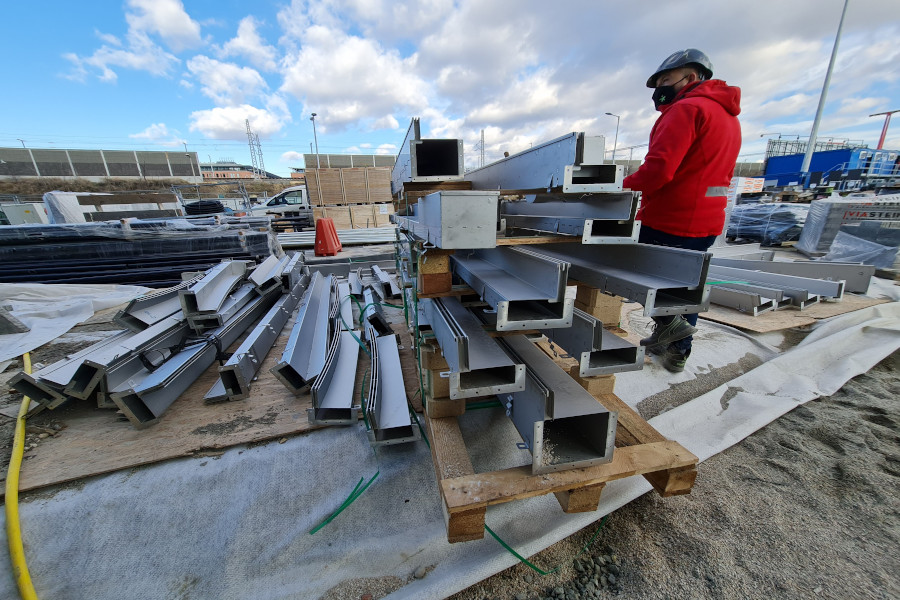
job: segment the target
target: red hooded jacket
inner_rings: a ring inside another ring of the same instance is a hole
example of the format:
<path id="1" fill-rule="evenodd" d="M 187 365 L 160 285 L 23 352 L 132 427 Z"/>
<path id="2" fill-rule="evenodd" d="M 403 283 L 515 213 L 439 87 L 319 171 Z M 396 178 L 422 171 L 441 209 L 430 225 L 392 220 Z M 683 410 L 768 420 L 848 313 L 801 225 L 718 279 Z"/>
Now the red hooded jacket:
<path id="1" fill-rule="evenodd" d="M 623 187 L 642 192 L 641 207 L 637 215 L 644 225 L 670 234 L 687 237 L 703 237 L 721 234 L 725 223 L 725 209 L 727 202 L 724 190 L 730 183 L 741 145 L 741 131 L 737 116 L 740 112 L 740 88 L 731 86 L 720 80 L 708 80 L 682 89 L 672 103 L 660 106 L 661 114 L 652 128 L 648 152 L 643 163 L 637 171 L 624 179 Z"/>

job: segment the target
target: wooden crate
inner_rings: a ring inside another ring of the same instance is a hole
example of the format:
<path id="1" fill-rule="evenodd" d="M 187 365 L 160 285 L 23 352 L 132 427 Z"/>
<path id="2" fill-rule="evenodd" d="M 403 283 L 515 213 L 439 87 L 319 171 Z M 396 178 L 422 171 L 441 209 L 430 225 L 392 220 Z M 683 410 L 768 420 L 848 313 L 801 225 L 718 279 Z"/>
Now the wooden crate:
<path id="1" fill-rule="evenodd" d="M 590 512 L 597 509 L 603 488 L 607 482 L 637 475 L 643 475 L 662 497 L 689 494 L 696 478 L 698 458 L 678 443 L 665 438 L 614 394 L 604 394 L 596 397 L 609 410 L 618 412 L 616 447 L 612 462 L 607 464 L 535 475 L 531 475 L 531 464 L 485 473 L 475 473 L 459 427 L 458 418 L 454 416 L 432 417 L 426 413 L 425 421 L 447 525 L 448 541 L 452 543 L 482 539 L 484 535 L 486 507 L 491 505 L 553 493 L 565 513 Z"/>
<path id="2" fill-rule="evenodd" d="M 313 207 L 313 213 L 315 222 L 324 217 L 332 219 L 337 230 L 352 229 L 352 222 L 351 218 L 350 207 L 332 206 L 327 207 Z"/>
<path id="3" fill-rule="evenodd" d="M 365 204 L 369 203 L 366 179 L 366 168 L 344 168 L 340 170 L 342 180 L 343 200 L 344 204 Z"/>
<path id="4" fill-rule="evenodd" d="M 392 169 L 389 167 L 368 167 L 366 171 L 368 198 L 370 203 L 390 203 L 392 199 L 391 190 L 391 177 Z"/>
<path id="5" fill-rule="evenodd" d="M 344 200 L 341 176 L 341 169 L 333 168 L 324 168 L 320 169 L 312 169 L 316 177 L 318 186 L 318 190 L 322 206 L 338 206 L 344 204 Z"/>
<path id="6" fill-rule="evenodd" d="M 376 227 L 376 223 L 372 205 L 364 204 L 360 204 L 358 205 L 350 205 L 349 208 L 353 228 L 355 229 Z"/>
<path id="7" fill-rule="evenodd" d="M 382 227 L 390 225 L 390 216 L 395 212 L 392 203 L 381 203 L 373 205 L 376 227 Z"/>

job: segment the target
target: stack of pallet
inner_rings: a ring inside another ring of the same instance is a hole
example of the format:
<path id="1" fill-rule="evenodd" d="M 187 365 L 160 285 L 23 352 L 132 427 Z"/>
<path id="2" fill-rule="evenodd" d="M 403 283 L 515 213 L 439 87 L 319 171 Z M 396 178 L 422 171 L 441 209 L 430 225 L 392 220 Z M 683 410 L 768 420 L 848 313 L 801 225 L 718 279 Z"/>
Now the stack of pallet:
<path id="1" fill-rule="evenodd" d="M 385 167 L 352 167 L 348 168 L 333 168 L 307 169 L 306 174 L 307 188 L 315 219 L 326 217 L 333 220 L 337 229 L 358 229 L 382 227 L 390 224 L 390 215 L 394 210 L 391 204 L 390 183 L 390 169 Z"/>

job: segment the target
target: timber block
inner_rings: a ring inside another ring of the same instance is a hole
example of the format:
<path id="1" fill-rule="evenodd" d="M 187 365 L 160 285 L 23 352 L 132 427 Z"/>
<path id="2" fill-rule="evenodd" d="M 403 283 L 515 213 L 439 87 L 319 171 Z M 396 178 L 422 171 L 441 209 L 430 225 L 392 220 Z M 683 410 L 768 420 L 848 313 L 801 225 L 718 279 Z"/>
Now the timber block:
<path id="1" fill-rule="evenodd" d="M 579 374 L 579 365 L 573 365 L 568 371 L 569 375 L 586 390 L 592 395 L 605 394 L 612 394 L 614 391 L 615 379 L 615 375 L 587 377 L 581 377 Z"/>
<path id="2" fill-rule="evenodd" d="M 423 254 L 419 254 L 417 261 L 418 272 L 427 274 L 442 273 L 450 272 L 450 262 L 449 257 L 456 251 L 452 250 L 431 249 Z"/>
<path id="3" fill-rule="evenodd" d="M 563 511 L 567 513 L 594 512 L 598 508 L 600 498 L 602 491 L 606 484 L 604 482 L 570 490 L 559 491 L 554 493 Z"/>
<path id="4" fill-rule="evenodd" d="M 466 409 L 466 399 L 452 399 L 448 397 L 432 397 L 426 394 L 425 413 L 429 418 L 457 417 L 463 415 Z"/>
<path id="5" fill-rule="evenodd" d="M 433 398 L 442 398 L 449 397 L 450 393 L 449 382 L 449 377 L 441 377 L 441 372 L 446 373 L 446 370 L 424 370 L 424 379 L 425 391 Z"/>
<path id="6" fill-rule="evenodd" d="M 438 346 L 428 343 L 423 343 L 420 348 L 421 368 L 426 371 L 434 370 L 441 371 L 449 370 L 449 365 L 444 358 Z"/>
<path id="7" fill-rule="evenodd" d="M 590 314 L 602 322 L 604 326 L 620 326 L 621 312 L 624 300 L 622 297 L 607 294 L 596 288 L 578 283 L 576 292 L 575 307 Z"/>
<path id="8" fill-rule="evenodd" d="M 427 273 L 419 272 L 417 275 L 417 283 L 418 293 L 423 295 L 450 292 L 452 288 L 452 275 L 449 271 L 441 273 Z"/>

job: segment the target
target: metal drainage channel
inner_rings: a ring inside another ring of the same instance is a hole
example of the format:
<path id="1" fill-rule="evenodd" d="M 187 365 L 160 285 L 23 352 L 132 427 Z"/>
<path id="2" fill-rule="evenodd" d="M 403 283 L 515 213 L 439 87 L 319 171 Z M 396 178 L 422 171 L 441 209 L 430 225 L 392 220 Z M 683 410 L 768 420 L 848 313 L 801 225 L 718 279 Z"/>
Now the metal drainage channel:
<path id="1" fill-rule="evenodd" d="M 251 263 L 244 261 L 225 261 L 209 270 L 201 280 L 188 288 L 179 292 L 180 300 L 185 317 L 200 313 L 208 313 L 217 311 L 222 305 L 228 295 L 244 278 Z"/>
<path id="2" fill-rule="evenodd" d="M 730 267 L 753 271 L 758 271 L 818 279 L 837 281 L 844 280 L 846 292 L 865 294 L 876 269 L 875 266 L 852 263 L 836 263 L 832 262 L 824 263 L 808 261 L 780 262 L 761 260 L 751 260 L 724 258 L 720 258 L 716 252 L 710 262 L 711 267 Z"/>
<path id="3" fill-rule="evenodd" d="M 371 359 L 370 383 L 365 408 L 369 428 L 368 435 L 370 443 L 374 445 L 390 445 L 416 441 L 420 439 L 418 428 L 413 426 L 409 408 L 399 354 L 398 335 L 392 334 L 379 336 L 371 325 L 367 325 L 367 336 Z"/>
<path id="4" fill-rule="evenodd" d="M 569 263 L 522 248 L 504 248 L 478 250 L 462 255 L 453 255 L 451 264 L 454 272 L 497 312 L 497 331 L 507 331 L 544 328 L 568 327 L 572 324 L 575 288 L 566 286 L 569 270 Z"/>
<path id="5" fill-rule="evenodd" d="M 449 367 L 449 396 L 456 399 L 507 393 L 524 389 L 525 367 L 511 360 L 494 338 L 490 337 L 484 330 L 480 322 L 455 298 L 423 299 L 420 303 L 436 337 Z"/>
<path id="6" fill-rule="evenodd" d="M 272 307 L 223 366 L 219 370 L 220 379 L 206 395 L 204 399 L 207 403 L 222 400 L 236 401 L 249 398 L 251 383 L 260 369 L 264 359 L 300 301 L 309 278 L 302 277 L 297 280 L 289 293 L 283 295 Z"/>
<path id="7" fill-rule="evenodd" d="M 278 295 L 275 291 L 267 295 L 257 298 L 243 308 L 224 326 L 211 332 L 205 340 L 190 346 L 173 356 L 128 390 L 112 394 L 113 401 L 137 429 L 141 429 L 156 423 L 164 412 L 215 360 L 221 348 L 227 348 L 268 310 Z"/>
<path id="8" fill-rule="evenodd" d="M 299 395 L 323 369 L 327 355 L 328 347 L 328 316 L 330 309 L 330 303 L 332 276 L 323 276 L 319 273 L 314 273 L 301 303 L 295 323 L 288 340 L 284 353 L 279 361 L 270 371 L 295 395 Z"/>
<path id="9" fill-rule="evenodd" d="M 499 191 L 439 191 L 419 199 L 416 205 L 415 217 L 396 217 L 398 226 L 415 238 L 442 249 L 468 249 L 491 248 L 496 247 L 499 197 Z"/>
<path id="10" fill-rule="evenodd" d="M 585 194 L 573 198 L 569 195 L 559 194 L 538 194 L 533 201 L 504 201 L 501 207 L 501 216 L 505 221 L 507 230 L 516 229 L 581 237 L 581 243 L 590 245 L 603 244 L 622 244 L 637 243 L 641 223 L 635 219 L 639 201 L 639 194 L 632 192 L 621 193 Z"/>
<path id="11" fill-rule="evenodd" d="M 570 328 L 545 329 L 541 331 L 552 343 L 560 346 L 571 356 L 579 360 L 579 376 L 584 377 L 606 375 L 622 372 L 642 370 L 644 362 L 645 348 L 633 344 L 611 332 L 605 330 L 597 319 L 585 312 L 574 308 L 573 317 L 573 324 Z"/>
<path id="12" fill-rule="evenodd" d="M 127 306 L 113 317 L 113 321 L 117 324 L 132 331 L 139 332 L 167 317 L 181 311 L 179 292 L 188 288 L 202 279 L 201 274 L 168 289 L 155 292 L 131 300 Z"/>
<path id="13" fill-rule="evenodd" d="M 604 246 L 602 250 L 588 246 L 573 244 L 548 244 L 533 252 L 570 263 L 569 274 L 573 279 L 611 294 L 618 295 L 644 305 L 644 316 L 657 316 L 705 312 L 709 305 L 708 289 L 706 283 L 711 254 L 697 251 L 638 243 L 638 244 Z"/>
<path id="14" fill-rule="evenodd" d="M 538 474 L 576 468 L 581 468 L 612 462 L 618 413 L 608 411 L 590 394 L 555 364 L 553 360 L 523 336 L 510 336 L 501 341 L 514 359 L 525 364 L 527 372 L 524 391 L 498 396 L 533 457 L 532 474 Z"/>

